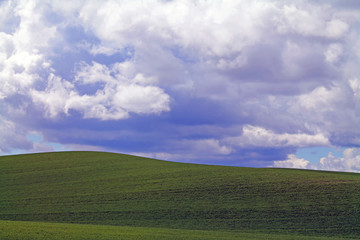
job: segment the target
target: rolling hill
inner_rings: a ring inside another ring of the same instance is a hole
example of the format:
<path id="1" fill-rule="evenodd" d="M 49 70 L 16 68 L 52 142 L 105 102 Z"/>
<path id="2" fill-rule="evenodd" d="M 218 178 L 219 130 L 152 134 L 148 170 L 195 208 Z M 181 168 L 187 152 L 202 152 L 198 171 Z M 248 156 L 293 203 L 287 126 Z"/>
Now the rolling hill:
<path id="1" fill-rule="evenodd" d="M 197 233 L 202 236 L 215 236 L 223 234 L 224 239 L 233 239 L 238 237 L 242 239 L 273 239 L 268 236 L 284 236 L 283 239 L 324 239 L 359 238 L 360 234 L 360 174 L 286 169 L 262 169 L 201 165 L 169 162 L 120 154 L 96 152 L 58 152 L 48 153 L 7 156 L 0 157 L 0 210 L 1 239 L 15 239 L 11 233 L 15 229 L 42 229 L 43 224 L 64 224 L 75 232 L 81 228 L 101 229 L 105 227 L 113 229 L 127 228 L 133 231 L 149 231 L 155 234 L 154 238 L 141 239 L 165 239 L 154 233 L 161 231 L 171 234 L 188 236 L 180 239 L 189 239 Z M 91 230 L 84 230 L 83 234 L 91 232 Z M 106 237 L 102 239 L 122 239 Z M 196 239 L 213 239 L 209 237 Z M 37 234 L 33 232 L 26 235 Z"/>

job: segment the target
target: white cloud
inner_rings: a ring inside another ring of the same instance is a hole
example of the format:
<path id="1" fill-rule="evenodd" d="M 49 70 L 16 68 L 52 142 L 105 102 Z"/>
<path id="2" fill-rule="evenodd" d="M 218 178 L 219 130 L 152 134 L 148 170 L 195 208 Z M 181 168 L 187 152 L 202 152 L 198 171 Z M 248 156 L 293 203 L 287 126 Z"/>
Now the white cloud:
<path id="1" fill-rule="evenodd" d="M 324 54 L 325 56 L 326 61 L 330 63 L 334 63 L 338 61 L 339 58 L 343 52 L 343 50 L 342 45 L 338 44 L 330 44 L 328 48 Z"/>
<path id="2" fill-rule="evenodd" d="M 54 38 L 56 34 L 56 26 L 48 26 L 46 21 L 44 21 L 44 12 L 47 10 L 45 5 L 40 2 L 34 1 L 23 1 L 25 0 L 19 2 L 15 9 L 15 14 L 19 16 L 21 20 L 19 26 L 17 30 L 14 34 L 16 44 L 21 47 L 21 49 L 29 51 L 35 50 L 39 50 L 50 46 L 50 39 Z"/>
<path id="3" fill-rule="evenodd" d="M 98 90 L 95 95 L 87 95 L 77 96 L 67 102 L 66 109 L 76 109 L 84 112 L 84 117 L 95 117 L 103 120 L 127 118 L 129 112 L 141 114 L 156 114 L 170 110 L 169 105 L 170 98 L 161 88 L 146 84 L 154 81 L 151 77 L 147 81 L 145 76 L 138 74 L 131 77 L 122 75 L 121 70 L 128 67 L 128 63 L 120 63 L 113 65 L 110 69 L 103 65 L 94 62 L 92 66 L 88 65 L 84 65 L 78 72 L 76 79 L 83 84 L 88 84 L 100 82 L 105 84 L 103 88 Z M 128 74 L 129 72 L 124 72 Z"/>
<path id="4" fill-rule="evenodd" d="M 309 110 L 324 111 L 328 110 L 330 108 L 334 107 L 334 104 L 337 99 L 343 99 L 338 94 L 342 94 L 341 89 L 336 87 L 330 89 L 323 87 L 319 87 L 310 92 L 310 93 L 299 96 L 299 105 Z"/>
<path id="5" fill-rule="evenodd" d="M 75 82 L 84 86 L 100 83 L 103 87 L 98 87 L 97 91 L 93 94 L 79 94 L 78 90 L 74 84 L 59 77 L 51 75 L 48 80 L 48 85 L 45 91 L 32 90 L 32 96 L 35 102 L 44 104 L 50 117 L 55 117 L 61 113 L 69 114 L 69 110 L 76 110 L 82 112 L 85 118 L 97 118 L 103 120 L 115 120 L 129 118 L 129 113 L 146 114 L 158 114 L 165 111 L 169 111 L 170 98 L 161 88 L 150 85 L 143 85 L 154 80 L 147 81 L 144 76 L 138 74 L 130 79 L 124 76 L 117 70 L 122 69 L 117 63 L 111 69 L 94 61 L 92 65 L 83 64 L 77 73 Z"/>
<path id="6" fill-rule="evenodd" d="M 300 7 L 293 5 L 286 5 L 281 9 L 282 13 L 275 18 L 277 29 L 280 33 L 284 33 L 293 32 L 301 35 L 308 36 L 317 36 L 329 38 L 335 38 L 335 39 L 343 37 L 347 32 L 349 28 L 348 24 L 342 20 L 337 18 L 334 14 L 331 9 L 323 5 L 321 6 L 308 6 L 304 5 Z"/>
<path id="7" fill-rule="evenodd" d="M 319 87 L 308 93 L 296 97 L 296 102 L 290 107 L 289 112 L 303 121 L 306 122 L 310 129 L 316 129 L 319 131 L 329 134 L 339 133 L 346 134 L 350 133 L 357 134 L 359 133 L 356 126 L 360 120 L 360 116 L 356 113 L 360 108 L 358 82 L 357 78 L 352 78 L 347 81 L 341 81 L 333 82 L 332 86 L 328 87 Z M 347 139 L 347 143 L 356 144 L 349 139 Z"/>
<path id="8" fill-rule="evenodd" d="M 349 29 L 349 25 L 343 21 L 339 19 L 332 19 L 332 20 L 326 23 L 326 26 L 324 36 L 332 38 L 340 38 L 345 34 L 347 33 Z"/>
<path id="9" fill-rule="evenodd" d="M 357 78 L 352 78 L 351 80 L 350 78 L 348 82 L 353 92 L 354 97 L 358 100 L 359 99 L 360 101 L 360 80 Z"/>
<path id="10" fill-rule="evenodd" d="M 272 167 L 281 168 L 288 168 L 307 169 L 314 169 L 314 165 L 313 165 L 308 161 L 302 158 L 298 158 L 294 155 L 293 154 L 289 154 L 287 160 L 279 161 L 274 161 Z"/>
<path id="11" fill-rule="evenodd" d="M 38 67 L 41 67 L 43 63 L 43 58 L 38 52 L 34 51 L 29 52 L 22 49 L 15 42 L 15 37 L 11 35 L 4 33 L 0 33 L 0 61 L 1 59 L 0 68 L 0 99 L 3 99 L 16 93 L 25 93 L 27 89 L 29 89 L 38 78 L 34 70 Z"/>
<path id="12" fill-rule="evenodd" d="M 80 11 L 79 15 L 83 24 L 94 31 L 97 36 L 107 42 L 118 46 L 150 44 L 154 41 L 159 41 L 166 45 L 176 45 L 188 48 L 193 48 L 198 50 L 204 54 L 215 55 L 227 55 L 240 50 L 246 45 L 255 43 L 260 40 L 260 32 L 265 22 L 267 15 L 274 11 L 273 3 L 257 2 L 233 1 L 205 2 L 195 2 L 187 0 L 185 1 L 171 1 L 166 3 L 159 1 L 151 1 L 141 2 L 137 1 L 119 2 L 107 1 L 106 3 L 100 2 L 88 2 Z M 141 35 L 146 39 L 135 39 Z"/>
<path id="13" fill-rule="evenodd" d="M 224 1 L 212 2 L 174 1 L 169 2 L 153 1 L 142 2 L 134 1 L 121 2 L 109 1 L 76 2 L 66 1 L 62 4 L 43 4 L 33 1 L 22 1 L 14 8 L 21 21 L 17 30 L 17 43 L 28 55 L 20 54 L 13 60 L 25 66 L 21 59 L 28 59 L 27 63 L 34 63 L 34 68 L 50 66 L 46 60 L 47 48 L 51 48 L 50 43 L 57 35 L 61 39 L 61 31 L 67 25 L 77 26 L 95 35 L 101 43 L 84 45 L 92 55 L 103 54 L 110 55 L 128 46 L 134 47 L 135 56 L 133 60 L 135 72 L 150 76 L 155 76 L 159 85 L 177 90 L 181 89 L 190 90 L 200 95 L 217 97 L 232 92 L 238 97 L 237 89 L 232 89 L 231 79 L 216 74 L 217 69 L 230 72 L 251 64 L 248 60 L 251 52 L 246 49 L 261 42 L 266 44 L 271 42 L 275 26 L 284 27 L 291 30 L 298 29 L 298 33 L 306 35 L 317 34 L 324 36 L 340 35 L 347 30 L 342 25 L 342 20 L 337 19 L 329 9 L 325 9 L 326 14 L 322 14 L 321 8 L 311 8 L 303 4 L 283 6 L 275 1 L 271 2 Z M 300 63 L 312 57 L 311 46 L 306 47 L 292 42 L 283 52 L 287 57 L 283 59 L 285 70 L 296 76 L 301 72 L 306 72 L 306 68 L 302 68 Z M 103 107 L 107 104 L 94 105 L 94 109 L 87 111 L 86 117 L 94 117 L 120 119 L 127 116 L 126 112 L 116 107 L 108 111 L 109 106 Z M 58 14 L 57 18 L 68 17 L 61 23 L 45 22 L 44 11 L 50 9 Z M 188 64 L 173 54 L 174 49 L 180 49 L 180 53 L 194 58 L 195 63 Z M 18 86 L 8 82 L 3 88 L 3 97 L 19 90 Z M 32 87 L 37 75 L 22 76 L 22 86 Z M 152 83 L 145 93 L 149 97 L 149 91 L 156 92 L 153 96 L 162 96 L 161 92 L 156 91 L 161 88 Z M 120 98 L 120 102 L 136 112 L 146 112 L 144 109 L 134 108 L 134 103 L 125 102 Z M 264 84 L 261 89 L 273 88 L 272 84 L 266 87 L 265 83 L 273 80 L 260 78 L 255 80 Z M 158 104 L 150 108 L 149 112 L 161 112 L 163 108 Z M 78 96 L 74 101 L 79 103 L 89 100 L 87 95 L 81 100 Z M 254 87 L 255 83 L 251 83 L 249 87 L 253 91 L 260 91 L 258 87 Z M 91 81 L 100 82 L 89 76 L 87 80 L 82 80 L 87 84 Z M 237 82 L 239 89 L 244 88 L 243 83 Z M 77 105 L 69 102 L 67 109 Z M 102 70 L 96 70 L 94 64 L 93 69 L 98 75 Z M 139 93 L 139 87 L 130 89 Z M 11 75 L 6 75 L 5 79 L 11 79 Z M 327 59 L 332 59 L 329 52 Z M 18 68 L 11 65 L 12 70 Z M 29 49 L 33 50 L 29 56 Z M 108 74 L 104 72 L 102 77 Z"/>
<path id="14" fill-rule="evenodd" d="M 16 93 L 26 94 L 36 81 L 40 80 L 38 73 L 41 69 L 48 69 L 49 63 L 45 58 L 43 51 L 50 46 L 50 40 L 54 38 L 56 34 L 56 26 L 47 26 L 43 19 L 43 6 L 33 1 L 18 1 L 15 7 L 13 2 L 5 3 L 0 7 L 1 11 L 7 11 L 7 15 L 10 12 L 15 16 L 19 18 L 19 24 L 10 32 L 0 32 L 0 100 Z"/>
<path id="15" fill-rule="evenodd" d="M 349 172 L 360 172 L 360 148 L 346 148 L 343 153 L 343 157 L 338 157 L 334 156 L 330 151 L 327 156 L 320 158 L 319 162 L 318 164 L 314 164 L 302 158 L 297 158 L 295 155 L 291 154 L 288 155 L 288 159 L 280 161 L 274 161 L 272 167 L 287 168 L 311 169 L 320 170 L 340 171 Z"/>
<path id="16" fill-rule="evenodd" d="M 56 117 L 60 113 L 66 111 L 66 103 L 72 98 L 76 96 L 76 91 L 75 93 L 74 85 L 69 82 L 64 80 L 57 76 L 51 74 L 48 79 L 48 83 L 47 88 L 43 91 L 32 90 L 31 93 L 32 98 L 35 103 L 39 104 L 39 103 L 44 105 L 48 116 L 52 118 Z"/>
<path id="17" fill-rule="evenodd" d="M 324 157 L 320 159 L 321 169 L 324 170 L 341 171 L 360 172 L 360 149 L 358 148 L 346 148 L 343 153 L 343 157 L 336 157 L 329 153 L 327 157 Z"/>
<path id="18" fill-rule="evenodd" d="M 292 146 L 296 147 L 317 146 L 325 146 L 330 145 L 329 141 L 327 137 L 320 133 L 314 134 L 313 135 L 302 133 L 292 133 L 294 134 L 286 133 L 276 133 L 270 130 L 265 129 L 261 127 L 246 125 L 243 129 L 243 134 L 240 136 L 227 138 L 226 141 L 230 143 L 235 146 L 245 146 L 268 147 L 287 147 Z"/>

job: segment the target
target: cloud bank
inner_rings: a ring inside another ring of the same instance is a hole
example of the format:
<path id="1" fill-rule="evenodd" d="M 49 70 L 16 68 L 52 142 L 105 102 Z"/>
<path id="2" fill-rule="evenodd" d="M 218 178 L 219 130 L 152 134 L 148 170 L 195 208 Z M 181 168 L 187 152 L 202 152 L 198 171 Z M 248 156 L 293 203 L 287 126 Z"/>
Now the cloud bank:
<path id="1" fill-rule="evenodd" d="M 343 153 L 343 157 L 338 157 L 334 156 L 330 151 L 328 155 L 321 158 L 319 164 L 313 164 L 309 161 L 302 158 L 298 158 L 292 154 L 289 155 L 287 160 L 278 161 L 274 161 L 273 167 L 287 168 L 310 169 L 324 170 L 335 171 L 341 171 L 360 172 L 360 148 L 346 148 Z"/>
<path id="2" fill-rule="evenodd" d="M 40 133 L 45 141 L 80 148 L 132 153 L 150 156 L 161 156 L 170 160 L 245 166 L 270 166 L 314 167 L 293 155 L 300 148 L 323 146 L 353 149 L 349 156 L 344 151 L 344 160 L 337 160 L 325 155 L 320 164 L 324 169 L 358 171 L 358 165 L 348 163 L 359 157 L 360 137 L 360 71 L 358 67 L 360 62 L 360 6 L 351 1 L 284 1 L 280 0 L 234 1 L 227 0 L 217 1 L 161 0 L 141 1 L 36 1 L 9 0 L 0 2 L 0 120 L 2 133 L 0 139 L 2 153 L 10 153 L 16 150 L 35 151 L 37 146 L 25 137 L 32 132 Z"/>

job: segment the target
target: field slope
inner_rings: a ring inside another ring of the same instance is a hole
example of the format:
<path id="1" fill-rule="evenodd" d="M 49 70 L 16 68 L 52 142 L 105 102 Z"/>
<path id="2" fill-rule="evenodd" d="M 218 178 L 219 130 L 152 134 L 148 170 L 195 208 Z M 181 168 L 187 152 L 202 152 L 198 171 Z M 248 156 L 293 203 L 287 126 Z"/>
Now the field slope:
<path id="1" fill-rule="evenodd" d="M 29 226 L 21 221 L 32 221 L 36 229 L 38 222 L 92 224 L 96 228 L 108 227 L 121 228 L 119 227 L 98 225 L 112 225 L 134 227 L 129 229 L 176 229 L 173 233 L 182 229 L 185 233 L 193 230 L 226 232 L 230 237 L 237 233 L 242 234 L 246 232 L 263 235 L 272 234 L 293 236 L 332 237 L 358 238 L 360 234 L 360 174 L 281 169 L 260 169 L 199 165 L 168 162 L 119 154 L 95 152 L 59 152 L 53 153 L 32 154 L 0 157 L 0 220 L 0 224 L 10 226 L 4 230 Z"/>

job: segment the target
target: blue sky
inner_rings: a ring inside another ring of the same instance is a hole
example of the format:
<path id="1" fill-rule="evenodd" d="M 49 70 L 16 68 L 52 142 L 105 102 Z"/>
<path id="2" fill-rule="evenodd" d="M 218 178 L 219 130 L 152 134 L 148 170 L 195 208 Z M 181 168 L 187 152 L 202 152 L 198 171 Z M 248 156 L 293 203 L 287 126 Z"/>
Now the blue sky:
<path id="1" fill-rule="evenodd" d="M 360 4 L 356 1 L 298 1 L 268 0 L 244 1 L 240 0 L 198 1 L 183 0 L 165 1 L 81 1 L 9 1 L 0 2 L 0 155 L 50 151 L 87 150 L 119 152 L 173 161 L 255 167 L 285 167 L 358 172 L 360 168 L 360 51 Z"/>

